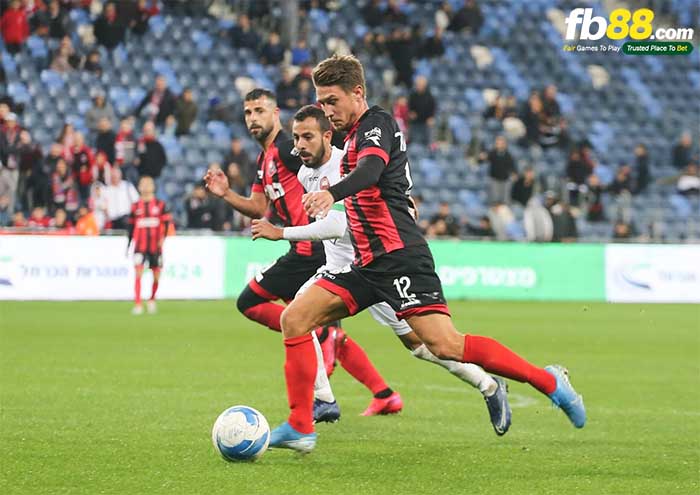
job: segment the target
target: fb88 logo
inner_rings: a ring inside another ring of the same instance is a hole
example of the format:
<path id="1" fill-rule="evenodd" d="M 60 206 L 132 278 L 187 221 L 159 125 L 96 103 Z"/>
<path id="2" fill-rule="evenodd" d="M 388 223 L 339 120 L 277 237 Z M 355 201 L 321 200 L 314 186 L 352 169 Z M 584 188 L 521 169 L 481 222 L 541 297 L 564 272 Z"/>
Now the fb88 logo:
<path id="1" fill-rule="evenodd" d="M 576 38 L 576 31 L 579 24 L 581 24 L 580 40 L 599 40 L 605 35 L 612 40 L 620 40 L 628 36 L 634 40 L 656 39 L 663 40 L 692 40 L 694 33 L 693 29 L 687 28 L 659 28 L 654 33 L 652 23 L 654 12 L 650 9 L 644 8 L 636 10 L 632 13 L 627 9 L 621 8 L 613 10 L 610 14 L 609 21 L 601 16 L 593 16 L 593 8 L 577 8 L 572 10 L 565 20 L 567 26 L 566 35 L 566 40 L 572 40 Z M 596 25 L 596 31 L 591 33 L 591 26 Z"/>

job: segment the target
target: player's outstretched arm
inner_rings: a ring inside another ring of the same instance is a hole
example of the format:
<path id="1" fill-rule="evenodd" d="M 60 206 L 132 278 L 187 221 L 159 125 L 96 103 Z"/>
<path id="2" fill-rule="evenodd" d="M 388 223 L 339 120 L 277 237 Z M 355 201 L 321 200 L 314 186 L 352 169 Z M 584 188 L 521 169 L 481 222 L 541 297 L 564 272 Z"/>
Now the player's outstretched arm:
<path id="1" fill-rule="evenodd" d="M 258 220 L 253 220 L 251 227 L 253 241 L 260 238 L 272 240 L 309 241 L 326 240 L 337 239 L 343 236 L 346 230 L 347 226 L 345 215 L 343 212 L 333 210 L 325 217 L 307 225 L 281 228 L 273 225 L 264 219 Z"/>
<path id="2" fill-rule="evenodd" d="M 313 217 L 319 215 L 323 216 L 328 212 L 334 203 L 340 200 L 353 195 L 377 183 L 385 167 L 385 163 L 382 159 L 375 155 L 367 155 L 359 160 L 356 168 L 343 179 L 332 186 L 328 190 L 305 194 L 303 198 L 303 205 L 309 215 Z"/>
<path id="3" fill-rule="evenodd" d="M 204 179 L 207 189 L 213 194 L 224 199 L 228 203 L 235 209 L 245 215 L 252 218 L 259 218 L 264 216 L 268 205 L 268 201 L 264 193 L 252 191 L 250 198 L 246 198 L 236 193 L 230 189 L 228 179 L 222 170 L 210 170 L 205 174 Z"/>

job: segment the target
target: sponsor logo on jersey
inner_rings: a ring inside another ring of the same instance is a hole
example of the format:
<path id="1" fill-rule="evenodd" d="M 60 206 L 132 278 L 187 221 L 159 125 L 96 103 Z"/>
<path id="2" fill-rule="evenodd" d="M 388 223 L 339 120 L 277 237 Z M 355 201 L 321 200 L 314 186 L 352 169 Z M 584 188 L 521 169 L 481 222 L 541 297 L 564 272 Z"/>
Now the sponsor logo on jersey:
<path id="1" fill-rule="evenodd" d="M 143 228 L 149 228 L 156 227 L 160 225 L 160 219 L 156 217 L 146 217 L 142 218 L 136 220 L 136 227 Z"/>
<path id="2" fill-rule="evenodd" d="M 380 145 L 379 141 L 380 141 L 382 134 L 381 130 L 379 127 L 375 127 L 369 131 L 365 132 L 364 137 L 367 140 L 372 142 L 375 146 L 379 147 Z"/>

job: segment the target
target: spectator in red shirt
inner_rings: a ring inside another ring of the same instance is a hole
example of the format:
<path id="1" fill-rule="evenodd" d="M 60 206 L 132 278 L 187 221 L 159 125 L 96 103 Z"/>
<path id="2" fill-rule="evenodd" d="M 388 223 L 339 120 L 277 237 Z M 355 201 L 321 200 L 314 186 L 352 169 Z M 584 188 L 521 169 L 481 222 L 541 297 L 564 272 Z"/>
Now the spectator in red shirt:
<path id="1" fill-rule="evenodd" d="M 32 209 L 32 213 L 28 221 L 28 226 L 34 228 L 48 228 L 50 225 L 50 217 L 46 215 L 46 209 L 43 207 L 36 207 Z"/>
<path id="2" fill-rule="evenodd" d="M 25 9 L 21 5 L 19 0 L 11 0 L 9 7 L 4 13 L 0 19 L 0 28 L 5 46 L 8 52 L 12 54 L 18 53 L 29 36 L 29 25 Z"/>

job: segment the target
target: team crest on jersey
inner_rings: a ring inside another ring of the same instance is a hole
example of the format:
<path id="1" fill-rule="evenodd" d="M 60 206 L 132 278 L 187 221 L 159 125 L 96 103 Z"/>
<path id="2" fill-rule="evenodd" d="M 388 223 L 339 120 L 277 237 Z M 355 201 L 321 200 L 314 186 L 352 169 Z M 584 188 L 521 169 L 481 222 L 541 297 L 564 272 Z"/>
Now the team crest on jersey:
<path id="1" fill-rule="evenodd" d="M 268 163 L 267 169 L 267 173 L 269 176 L 273 176 L 277 171 L 277 168 L 273 160 L 270 160 Z"/>
<path id="2" fill-rule="evenodd" d="M 329 179 L 325 176 L 321 178 L 319 185 L 321 190 L 328 190 L 330 187 L 330 183 Z"/>
<path id="3" fill-rule="evenodd" d="M 379 127 L 375 127 L 372 129 L 364 133 L 364 138 L 367 140 L 371 141 L 375 146 L 379 147 L 380 145 L 379 141 L 380 141 L 382 134 L 381 130 Z"/>
<path id="4" fill-rule="evenodd" d="M 155 204 L 151 206 L 150 211 L 150 215 L 154 216 L 159 214 L 159 209 L 158 205 Z"/>

